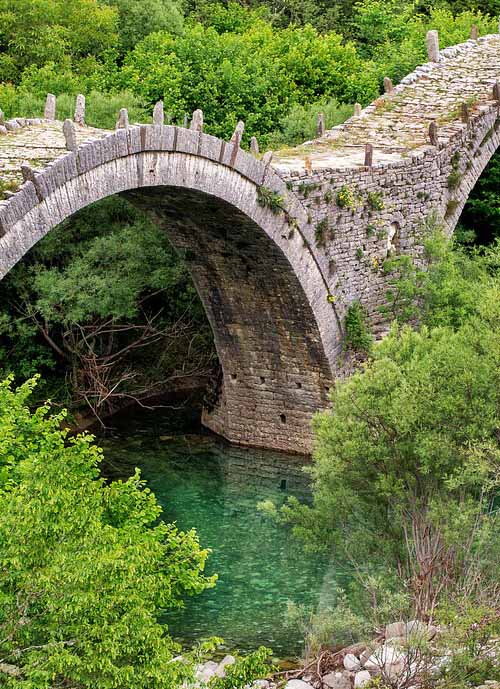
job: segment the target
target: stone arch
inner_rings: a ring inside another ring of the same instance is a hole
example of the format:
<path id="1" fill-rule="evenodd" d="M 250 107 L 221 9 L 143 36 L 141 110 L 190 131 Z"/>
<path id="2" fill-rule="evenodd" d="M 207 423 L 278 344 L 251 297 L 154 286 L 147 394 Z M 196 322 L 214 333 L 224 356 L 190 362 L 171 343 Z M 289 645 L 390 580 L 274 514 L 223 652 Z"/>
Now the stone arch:
<path id="1" fill-rule="evenodd" d="M 61 157 L 41 172 L 24 170 L 25 182 L 18 193 L 0 205 L 0 271 L 3 276 L 33 245 L 59 223 L 90 204 L 115 193 L 131 194 L 135 202 L 149 206 L 176 245 L 195 254 L 191 268 L 215 333 L 219 356 L 224 370 L 224 382 L 216 407 L 205 415 L 205 423 L 232 441 L 302 452 L 311 450 L 310 415 L 326 405 L 333 365 L 340 346 L 340 332 L 326 282 L 302 230 L 308 215 L 296 198 L 289 194 L 284 182 L 267 164 L 242 151 L 236 144 L 226 143 L 200 132 L 169 126 L 140 125 L 117 131 Z M 182 229 L 169 211 L 176 193 L 194 208 L 198 202 L 211 215 L 205 219 L 188 212 Z M 284 211 L 258 203 L 258 188 L 265 187 L 276 194 Z M 247 293 L 238 301 L 234 287 L 237 282 L 251 285 L 255 295 Z M 254 279 L 241 271 L 245 255 L 256 272 Z M 224 240 L 234 263 L 223 259 L 219 240 Z M 254 311 L 254 322 L 245 316 L 245 309 L 252 308 L 252 297 L 260 312 Z M 238 253 L 232 250 L 237 242 L 255 245 Z M 231 284 L 221 288 L 225 275 Z M 228 224 L 233 226 L 232 234 L 226 232 Z M 251 354 L 252 347 L 260 359 Z"/>
<path id="2" fill-rule="evenodd" d="M 443 182 L 443 202 L 442 215 L 444 219 L 447 233 L 452 236 L 470 194 L 492 157 L 500 147 L 500 126 L 499 107 L 498 103 L 491 103 L 480 108 L 478 113 L 471 117 L 469 122 L 463 125 L 463 131 L 456 136 L 442 153 L 445 163 L 443 167 L 445 174 Z"/>

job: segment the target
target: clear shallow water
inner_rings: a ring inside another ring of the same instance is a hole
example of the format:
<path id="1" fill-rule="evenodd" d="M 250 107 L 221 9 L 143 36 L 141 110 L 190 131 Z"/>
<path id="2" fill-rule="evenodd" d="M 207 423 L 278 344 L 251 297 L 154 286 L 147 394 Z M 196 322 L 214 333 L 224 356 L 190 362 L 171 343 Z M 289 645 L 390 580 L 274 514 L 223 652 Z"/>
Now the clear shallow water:
<path id="1" fill-rule="evenodd" d="M 338 580 L 326 557 L 305 555 L 285 527 L 279 526 L 256 509 L 258 501 L 270 499 L 281 505 L 290 494 L 308 499 L 308 477 L 301 471 L 306 458 L 227 445 L 213 436 L 192 433 L 181 436 L 172 434 L 174 415 L 156 413 L 127 420 L 109 436 L 100 439 L 106 458 L 105 474 L 116 477 L 129 475 L 137 465 L 163 507 L 165 520 L 175 521 L 182 530 L 196 527 L 202 546 L 213 549 L 207 565 L 207 573 L 217 573 L 219 578 L 216 587 L 186 601 L 185 609 L 165 617 L 173 636 L 186 643 L 210 636 L 222 636 L 228 647 L 248 651 L 263 644 L 271 647 L 276 654 L 285 657 L 301 652 L 301 630 L 285 628 L 284 622 L 288 600 L 313 607 L 330 599 Z M 176 427 L 186 420 L 176 418 Z"/>

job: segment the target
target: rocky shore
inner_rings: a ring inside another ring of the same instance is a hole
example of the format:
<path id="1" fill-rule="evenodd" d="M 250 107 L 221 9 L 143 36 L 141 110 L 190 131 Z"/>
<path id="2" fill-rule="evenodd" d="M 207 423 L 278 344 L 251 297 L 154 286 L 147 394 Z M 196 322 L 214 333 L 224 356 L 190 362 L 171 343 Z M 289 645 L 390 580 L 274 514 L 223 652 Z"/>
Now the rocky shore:
<path id="1" fill-rule="evenodd" d="M 439 628 L 416 620 L 389 624 L 381 634 L 370 642 L 352 645 L 337 651 L 326 649 L 315 659 L 298 670 L 279 673 L 270 678 L 254 681 L 247 689 L 359 689 L 372 686 L 372 681 L 378 679 L 378 686 L 396 689 L 417 689 L 433 686 L 432 679 L 450 661 L 451 653 L 438 649 L 436 642 L 441 634 Z M 210 661 L 197 667 L 195 689 L 202 689 L 208 686 L 212 677 L 225 677 L 225 668 L 235 662 L 234 656 L 229 655 L 219 662 Z M 500 639 L 492 639 L 485 653 L 500 662 Z M 478 685 L 476 689 L 500 689 L 500 681 L 486 680 L 483 684 Z"/>

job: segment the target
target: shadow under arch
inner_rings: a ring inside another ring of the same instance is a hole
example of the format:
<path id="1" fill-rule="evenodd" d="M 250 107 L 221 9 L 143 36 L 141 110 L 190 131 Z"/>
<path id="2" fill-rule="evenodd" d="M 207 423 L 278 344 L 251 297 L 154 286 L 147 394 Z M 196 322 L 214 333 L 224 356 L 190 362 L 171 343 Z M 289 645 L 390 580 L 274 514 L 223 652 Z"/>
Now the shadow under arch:
<path id="1" fill-rule="evenodd" d="M 305 213 L 295 199 L 290 199 L 289 210 L 295 220 L 292 232 L 286 213 L 277 213 L 257 202 L 257 188 L 264 183 L 286 200 L 286 185 L 270 168 L 239 149 L 224 163 L 209 156 L 178 150 L 131 150 L 132 131 L 117 132 L 63 157 L 24 184 L 0 215 L 4 236 L 0 239 L 1 267 L 3 275 L 47 232 L 80 209 L 119 192 L 149 211 L 168 234 L 171 243 L 184 253 L 213 328 L 217 350 L 224 372 L 222 387 L 214 409 L 205 411 L 204 423 L 233 442 L 305 453 L 311 450 L 311 414 L 327 405 L 327 392 L 331 384 L 333 363 L 340 345 L 340 334 L 324 279 L 300 229 Z M 198 152 L 204 138 L 221 145 L 222 154 L 229 145 L 199 132 L 178 130 L 189 137 L 196 136 Z M 139 126 L 140 144 L 147 149 L 148 141 L 142 132 L 159 128 Z"/>

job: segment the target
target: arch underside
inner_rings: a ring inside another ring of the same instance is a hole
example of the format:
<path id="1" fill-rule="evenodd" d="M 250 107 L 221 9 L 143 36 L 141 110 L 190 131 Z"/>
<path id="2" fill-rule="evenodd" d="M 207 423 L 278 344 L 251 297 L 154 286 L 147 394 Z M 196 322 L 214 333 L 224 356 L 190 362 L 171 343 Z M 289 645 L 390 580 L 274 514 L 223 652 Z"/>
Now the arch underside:
<path id="1" fill-rule="evenodd" d="M 331 374 L 315 319 L 300 282 L 280 249 L 251 219 L 233 206 L 215 197 L 196 191 L 175 187 L 154 187 L 125 193 L 128 199 L 148 212 L 166 232 L 171 243 L 185 258 L 213 329 L 215 342 L 223 373 L 223 380 L 213 408 L 204 410 L 204 424 L 234 442 L 298 452 L 309 452 L 311 448 L 311 418 L 313 413 L 326 406 Z"/>

